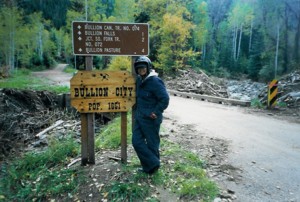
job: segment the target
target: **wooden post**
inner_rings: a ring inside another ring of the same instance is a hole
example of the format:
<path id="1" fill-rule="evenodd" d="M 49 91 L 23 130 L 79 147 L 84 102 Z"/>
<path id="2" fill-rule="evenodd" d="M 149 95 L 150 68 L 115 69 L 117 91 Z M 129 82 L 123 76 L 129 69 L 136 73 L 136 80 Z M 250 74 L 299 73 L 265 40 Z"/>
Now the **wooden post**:
<path id="1" fill-rule="evenodd" d="M 121 112 L 121 159 L 122 163 L 127 163 L 127 112 Z M 135 76 L 136 74 L 134 67 L 134 62 L 136 58 L 137 57 L 133 57 L 131 58 L 132 64 L 132 69 L 131 67 L 132 75 Z M 134 105 L 132 108 L 132 130 L 134 126 Z"/>
<path id="2" fill-rule="evenodd" d="M 135 73 L 134 63 L 137 57 L 136 56 L 132 56 L 131 59 L 132 66 L 131 71 L 133 76 L 136 77 L 136 71 Z M 132 108 L 132 131 L 134 128 L 134 123 L 135 111 L 135 106 L 136 108 L 135 104 Z"/>
<path id="3" fill-rule="evenodd" d="M 87 114 L 85 113 L 81 113 L 81 163 L 83 166 L 87 164 L 88 162 L 88 132 L 87 127 L 88 123 L 87 118 Z"/>
<path id="4" fill-rule="evenodd" d="M 127 112 L 121 112 L 121 159 L 122 163 L 127 163 Z"/>
<path id="5" fill-rule="evenodd" d="M 94 143 L 94 113 L 81 113 L 81 150 L 82 160 L 81 164 L 83 165 L 90 164 L 95 164 L 95 160 Z M 93 64 L 93 57 L 91 56 L 87 56 L 86 58 L 85 56 L 86 67 L 85 65 L 85 70 L 89 71 L 92 70 Z"/>

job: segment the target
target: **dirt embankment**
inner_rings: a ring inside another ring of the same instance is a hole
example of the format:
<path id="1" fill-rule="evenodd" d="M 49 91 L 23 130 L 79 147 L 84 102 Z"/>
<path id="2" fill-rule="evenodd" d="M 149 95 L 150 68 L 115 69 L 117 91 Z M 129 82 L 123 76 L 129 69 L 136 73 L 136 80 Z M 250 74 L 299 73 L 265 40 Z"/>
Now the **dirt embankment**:
<path id="1" fill-rule="evenodd" d="M 38 132 L 47 127 L 61 116 L 60 97 L 54 93 L 46 91 L 17 90 L 14 89 L 0 89 L 0 109 L 1 113 L 0 120 L 0 161 L 11 152 L 15 152 L 20 149 L 26 147 L 26 143 L 30 142 Z"/>

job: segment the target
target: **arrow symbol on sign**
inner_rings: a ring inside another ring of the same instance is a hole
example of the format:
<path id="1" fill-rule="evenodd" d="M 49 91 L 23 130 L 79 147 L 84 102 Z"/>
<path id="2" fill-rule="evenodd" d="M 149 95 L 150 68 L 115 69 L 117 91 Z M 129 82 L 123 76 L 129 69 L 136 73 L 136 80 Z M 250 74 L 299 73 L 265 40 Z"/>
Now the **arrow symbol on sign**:
<path id="1" fill-rule="evenodd" d="M 80 37 L 77 39 L 81 41 L 83 39 Z"/>
<path id="2" fill-rule="evenodd" d="M 81 27 L 82 26 L 78 25 L 78 29 L 81 29 Z"/>
<path id="3" fill-rule="evenodd" d="M 138 31 L 139 29 L 139 27 L 135 25 L 132 27 L 132 31 Z"/>
<path id="4" fill-rule="evenodd" d="M 82 50 L 83 49 L 79 48 L 79 52 L 82 52 Z"/>
<path id="5" fill-rule="evenodd" d="M 79 30 L 78 35 L 81 35 L 81 32 Z"/>

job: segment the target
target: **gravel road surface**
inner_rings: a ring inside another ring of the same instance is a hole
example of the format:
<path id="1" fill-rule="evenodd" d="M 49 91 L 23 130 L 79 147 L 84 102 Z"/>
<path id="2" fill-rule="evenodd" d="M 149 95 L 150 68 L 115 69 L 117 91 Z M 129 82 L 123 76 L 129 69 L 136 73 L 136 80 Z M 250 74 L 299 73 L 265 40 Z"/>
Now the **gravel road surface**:
<path id="1" fill-rule="evenodd" d="M 227 162 L 237 169 L 239 179 L 219 182 L 224 187 L 235 192 L 238 201 L 248 202 L 259 201 L 265 202 L 284 201 L 300 201 L 300 124 L 288 122 L 289 121 L 276 119 L 274 117 L 248 113 L 242 107 L 228 106 L 172 96 L 169 107 L 166 111 L 166 116 L 177 121 L 181 124 L 189 124 L 194 126 L 202 134 L 212 137 L 222 138 L 228 141 L 230 150 Z"/>

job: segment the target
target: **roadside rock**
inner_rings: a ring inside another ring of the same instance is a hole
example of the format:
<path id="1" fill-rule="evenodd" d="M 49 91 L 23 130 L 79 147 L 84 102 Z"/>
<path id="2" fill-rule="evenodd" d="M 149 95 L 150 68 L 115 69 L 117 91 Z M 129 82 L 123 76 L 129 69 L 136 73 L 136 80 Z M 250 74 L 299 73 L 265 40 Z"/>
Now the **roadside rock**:
<path id="1" fill-rule="evenodd" d="M 236 99 L 246 101 L 250 101 L 255 98 L 257 98 L 262 91 L 263 90 L 265 89 L 266 85 L 266 84 L 261 83 L 257 82 L 253 82 L 250 80 L 240 81 L 234 80 L 230 80 L 226 82 L 227 88 L 228 97 L 232 99 Z"/>

